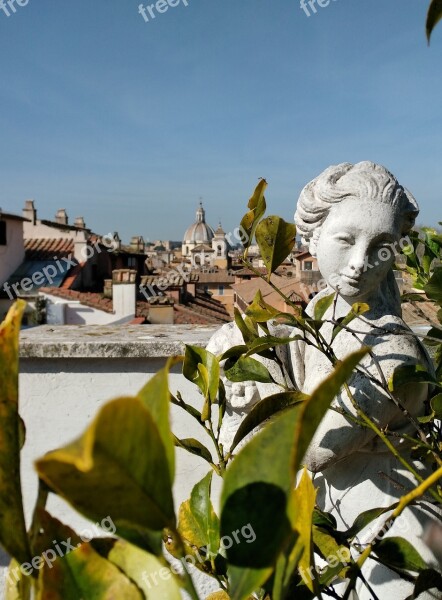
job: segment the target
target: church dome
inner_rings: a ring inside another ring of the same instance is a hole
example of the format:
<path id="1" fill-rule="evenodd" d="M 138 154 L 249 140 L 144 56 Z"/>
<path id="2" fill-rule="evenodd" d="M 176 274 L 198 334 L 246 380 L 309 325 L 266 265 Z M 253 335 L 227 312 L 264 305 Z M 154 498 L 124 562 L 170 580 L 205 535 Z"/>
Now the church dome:
<path id="1" fill-rule="evenodd" d="M 205 222 L 205 212 L 202 206 L 202 202 L 196 212 L 196 222 L 189 227 L 186 231 L 184 235 L 184 243 L 190 243 L 201 244 L 208 243 L 210 244 L 214 236 L 214 231 L 212 227 Z"/>

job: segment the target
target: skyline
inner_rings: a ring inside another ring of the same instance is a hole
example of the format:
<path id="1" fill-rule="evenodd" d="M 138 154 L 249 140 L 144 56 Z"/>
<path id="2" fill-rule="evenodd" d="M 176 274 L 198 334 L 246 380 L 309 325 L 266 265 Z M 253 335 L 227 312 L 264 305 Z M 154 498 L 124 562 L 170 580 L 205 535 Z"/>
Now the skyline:
<path id="1" fill-rule="evenodd" d="M 0 41 L 3 84 L 1 91 L 0 205 L 4 211 L 20 213 L 26 199 L 35 198 L 39 218 L 52 219 L 58 208 L 66 208 L 71 220 L 83 215 L 87 226 L 101 234 L 116 230 L 126 243 L 133 234 L 152 239 L 179 240 L 193 220 L 201 196 L 209 225 L 215 227 L 220 219 L 226 233 L 237 227 L 259 176 L 269 181 L 267 195 L 268 212 L 292 221 L 297 198 L 303 186 L 330 164 L 371 160 L 386 165 L 416 197 L 422 210 L 417 223 L 435 225 L 440 218 L 440 150 L 442 143 L 440 120 L 442 29 L 436 28 L 428 49 L 424 29 L 427 4 L 404 0 L 389 0 L 388 5 L 366 0 L 335 0 L 308 17 L 298 1 L 271 0 L 188 0 L 187 5 L 181 0 L 146 22 L 139 10 L 140 2 L 66 3 L 55 7 L 49 0 L 23 2 L 8 16 L 0 11 Z"/>

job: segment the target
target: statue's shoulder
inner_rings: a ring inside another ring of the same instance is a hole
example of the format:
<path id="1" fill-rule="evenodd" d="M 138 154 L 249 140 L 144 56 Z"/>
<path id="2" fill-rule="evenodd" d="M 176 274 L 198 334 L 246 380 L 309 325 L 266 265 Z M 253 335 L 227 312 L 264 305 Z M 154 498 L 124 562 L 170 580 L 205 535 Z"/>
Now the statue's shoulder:
<path id="1" fill-rule="evenodd" d="M 375 329 L 380 343 L 388 354 L 399 357 L 406 364 L 427 364 L 429 361 L 428 355 L 422 343 L 418 337 L 403 320 L 399 315 L 384 315 L 375 321 Z"/>
<path id="2" fill-rule="evenodd" d="M 230 322 L 220 327 L 211 337 L 206 348 L 210 352 L 216 355 L 220 355 L 226 351 L 231 347 L 244 344 L 244 341 L 241 333 L 234 322 Z"/>

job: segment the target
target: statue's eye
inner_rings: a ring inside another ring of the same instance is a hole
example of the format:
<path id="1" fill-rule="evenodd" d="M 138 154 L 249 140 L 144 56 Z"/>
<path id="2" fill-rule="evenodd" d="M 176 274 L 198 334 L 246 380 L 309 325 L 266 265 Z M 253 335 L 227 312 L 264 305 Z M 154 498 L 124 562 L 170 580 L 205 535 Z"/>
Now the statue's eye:
<path id="1" fill-rule="evenodd" d="M 355 245 L 354 244 L 354 239 L 350 236 L 344 235 L 340 235 L 336 238 L 340 245 L 345 246 Z"/>

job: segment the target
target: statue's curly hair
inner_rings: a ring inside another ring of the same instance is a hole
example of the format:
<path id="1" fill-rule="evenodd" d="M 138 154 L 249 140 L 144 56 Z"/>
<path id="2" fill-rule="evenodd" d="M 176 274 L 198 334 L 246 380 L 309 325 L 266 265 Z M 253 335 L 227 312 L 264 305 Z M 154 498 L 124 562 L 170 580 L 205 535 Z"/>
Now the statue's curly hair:
<path id="1" fill-rule="evenodd" d="M 304 187 L 299 198 L 295 215 L 297 230 L 304 242 L 309 245 L 311 251 L 314 255 L 321 226 L 327 217 L 331 207 L 348 197 L 356 197 L 363 201 L 373 199 L 397 207 L 401 214 L 403 219 L 401 230 L 402 235 L 407 234 L 413 226 L 419 212 L 419 208 L 416 201 L 410 192 L 401 186 L 395 177 L 384 167 L 369 161 L 365 161 L 356 164 L 344 163 L 335 166 L 331 166 Z"/>

